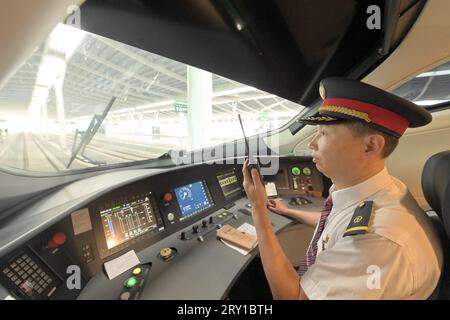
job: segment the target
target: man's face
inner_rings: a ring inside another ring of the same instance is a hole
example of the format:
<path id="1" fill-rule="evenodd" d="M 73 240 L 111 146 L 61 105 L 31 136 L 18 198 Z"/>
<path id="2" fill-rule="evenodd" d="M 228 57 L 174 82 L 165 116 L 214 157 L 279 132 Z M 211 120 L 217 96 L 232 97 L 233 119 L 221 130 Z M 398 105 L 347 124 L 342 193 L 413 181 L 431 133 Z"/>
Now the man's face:
<path id="1" fill-rule="evenodd" d="M 357 174 L 364 163 L 365 146 L 362 137 L 357 137 L 345 124 L 336 124 L 334 125 L 319 125 L 315 136 L 309 145 L 312 150 L 313 161 L 316 165 L 317 169 L 325 175 L 333 180 L 337 179 L 341 179 L 350 175 Z"/>

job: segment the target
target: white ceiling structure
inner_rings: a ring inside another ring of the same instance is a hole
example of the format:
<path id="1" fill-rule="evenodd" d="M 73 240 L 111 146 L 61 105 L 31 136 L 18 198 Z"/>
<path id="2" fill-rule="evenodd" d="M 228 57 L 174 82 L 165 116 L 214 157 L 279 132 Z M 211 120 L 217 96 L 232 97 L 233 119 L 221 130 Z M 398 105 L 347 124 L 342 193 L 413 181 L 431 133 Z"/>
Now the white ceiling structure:
<path id="1" fill-rule="evenodd" d="M 141 113 L 145 117 L 154 117 L 157 111 L 159 119 L 179 117 L 174 109 L 175 99 L 187 99 L 187 68 L 185 64 L 144 51 L 100 36 L 82 32 L 84 35 L 66 62 L 66 71 L 63 84 L 63 91 L 65 115 L 67 121 L 90 118 L 95 113 L 100 114 L 113 96 L 118 97 L 109 114 L 115 116 Z M 251 87 L 213 74 L 213 118 L 224 118 L 233 116 L 234 112 L 256 116 L 275 114 L 280 118 L 291 117 L 301 111 L 302 106 Z M 26 115 L 34 92 L 43 58 L 48 52 L 49 40 L 38 48 L 35 52 L 9 80 L 0 90 L 0 120 L 6 115 L 15 114 Z M 47 101 L 47 113 L 49 119 L 56 119 L 56 99 L 54 90 L 50 90 Z"/>

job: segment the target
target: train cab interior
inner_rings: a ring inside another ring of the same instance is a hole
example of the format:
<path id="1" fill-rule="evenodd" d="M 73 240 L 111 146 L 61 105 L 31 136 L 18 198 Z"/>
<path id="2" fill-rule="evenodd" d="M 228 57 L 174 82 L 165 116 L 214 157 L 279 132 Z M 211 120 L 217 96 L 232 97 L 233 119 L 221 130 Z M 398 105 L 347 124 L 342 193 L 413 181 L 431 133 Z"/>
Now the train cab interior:
<path id="1" fill-rule="evenodd" d="M 244 250 L 218 238 L 216 232 L 226 224 L 252 234 L 252 210 L 243 188 L 242 163 L 250 154 L 259 161 L 268 198 L 282 198 L 289 207 L 307 211 L 320 211 L 332 183 L 313 163 L 309 145 L 317 128 L 298 122 L 299 117 L 315 114 L 320 104 L 319 83 L 324 77 L 337 76 L 360 80 L 408 99 L 431 112 L 434 120 L 424 127 L 407 130 L 393 154 L 386 160 L 389 173 L 405 183 L 420 206 L 430 215 L 441 233 L 444 252 L 449 251 L 450 219 L 450 1 L 440 0 L 353 0 L 333 1 L 263 0 L 181 0 L 159 1 L 133 0 L 17 0 L 0 2 L 0 298 L 20 300 L 163 300 L 271 299 L 263 274 L 252 278 L 260 262 L 257 244 Z M 273 229 L 292 265 L 297 267 L 304 256 L 315 230 L 286 216 L 268 212 Z M 450 299 L 448 263 L 444 262 L 441 280 L 429 299 Z M 261 284 L 258 290 L 252 289 L 251 281 Z"/>

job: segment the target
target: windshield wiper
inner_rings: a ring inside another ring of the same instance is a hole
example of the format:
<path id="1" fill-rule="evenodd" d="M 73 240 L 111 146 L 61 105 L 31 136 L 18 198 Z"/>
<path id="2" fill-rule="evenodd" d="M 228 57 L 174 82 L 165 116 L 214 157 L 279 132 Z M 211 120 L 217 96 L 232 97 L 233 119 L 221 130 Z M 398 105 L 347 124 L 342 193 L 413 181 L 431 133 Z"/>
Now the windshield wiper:
<path id="1" fill-rule="evenodd" d="M 117 98 L 116 97 L 112 97 L 107 106 L 101 115 L 94 115 L 91 121 L 87 130 L 83 132 L 76 129 L 72 149 L 71 159 L 67 165 L 67 170 L 69 168 L 81 150 L 81 157 L 88 162 L 97 165 L 107 164 L 105 163 L 96 161 L 91 159 L 84 155 L 85 149 L 97 132 L 110 110 L 112 106 Z M 77 139 L 80 134 L 81 140 L 77 147 Z"/>

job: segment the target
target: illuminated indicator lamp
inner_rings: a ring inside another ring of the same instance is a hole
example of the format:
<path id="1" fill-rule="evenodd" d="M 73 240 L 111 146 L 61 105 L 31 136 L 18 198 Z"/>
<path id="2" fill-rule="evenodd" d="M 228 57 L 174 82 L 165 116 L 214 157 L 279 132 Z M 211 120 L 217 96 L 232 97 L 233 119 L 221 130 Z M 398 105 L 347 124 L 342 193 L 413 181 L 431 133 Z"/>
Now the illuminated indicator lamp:
<path id="1" fill-rule="evenodd" d="M 296 167 L 292 167 L 291 171 L 294 176 L 297 176 L 301 174 L 301 169 L 299 167 L 295 166 Z"/>
<path id="2" fill-rule="evenodd" d="M 132 271 L 132 274 L 136 276 L 140 274 L 142 271 L 142 269 L 138 267 L 136 268 Z"/>
<path id="3" fill-rule="evenodd" d="M 165 202 L 169 202 L 172 201 L 173 197 L 171 193 L 167 192 L 169 193 L 165 193 L 163 197 L 163 199 Z"/>
<path id="4" fill-rule="evenodd" d="M 137 279 L 135 277 L 131 277 L 125 282 L 125 286 L 128 288 L 131 288 L 135 286 L 137 282 Z"/>
<path id="5" fill-rule="evenodd" d="M 306 166 L 303 170 L 303 174 L 308 176 L 311 175 L 311 169 L 307 167 Z"/>

